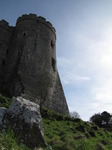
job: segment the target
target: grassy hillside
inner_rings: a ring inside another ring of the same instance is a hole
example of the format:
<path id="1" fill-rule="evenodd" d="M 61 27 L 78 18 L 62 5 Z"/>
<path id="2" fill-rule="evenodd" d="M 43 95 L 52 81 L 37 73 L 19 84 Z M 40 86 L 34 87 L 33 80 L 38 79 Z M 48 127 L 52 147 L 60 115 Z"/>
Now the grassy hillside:
<path id="1" fill-rule="evenodd" d="M 43 118 L 44 125 L 45 131 L 45 137 L 48 144 L 55 150 L 112 150 L 112 132 L 109 132 L 103 129 L 99 128 L 95 125 L 91 123 L 82 121 L 83 120 L 78 119 L 74 119 L 67 117 L 62 116 L 51 111 L 44 109 L 42 114 Z"/>
<path id="2" fill-rule="evenodd" d="M 97 126 L 88 122 L 85 122 L 79 119 L 74 119 L 60 115 L 55 112 L 45 109 L 43 109 L 42 114 L 43 121 L 44 125 L 44 130 L 45 138 L 49 146 L 52 147 L 53 150 L 112 150 L 112 132 L 109 132 L 103 129 L 98 128 Z M 11 130 L 6 133 L 4 132 L 0 133 L 0 149 L 9 150 L 31 150 L 23 145 L 18 143 L 17 136 L 16 138 Z M 10 104 L 8 99 L 4 97 L 0 96 L 0 107 L 7 106 L 7 108 Z M 50 150 L 50 148 L 46 148 L 46 150 Z M 10 102 L 12 101 L 10 98 Z"/>

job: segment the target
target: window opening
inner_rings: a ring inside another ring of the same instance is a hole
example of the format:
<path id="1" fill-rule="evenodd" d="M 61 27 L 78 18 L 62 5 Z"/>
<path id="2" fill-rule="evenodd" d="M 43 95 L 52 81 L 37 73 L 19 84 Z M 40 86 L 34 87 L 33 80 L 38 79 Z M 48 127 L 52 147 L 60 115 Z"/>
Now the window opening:
<path id="1" fill-rule="evenodd" d="M 2 64 L 2 66 L 5 66 L 6 62 L 5 59 L 3 59 Z"/>
<path id="2" fill-rule="evenodd" d="M 54 44 L 52 40 L 51 41 L 51 46 L 54 50 Z"/>
<path id="3" fill-rule="evenodd" d="M 23 34 L 24 38 L 26 35 L 25 31 Z"/>
<path id="4" fill-rule="evenodd" d="M 52 66 L 54 71 L 56 71 L 56 62 L 54 58 L 52 58 Z"/>
<path id="5" fill-rule="evenodd" d="M 18 52 L 18 56 L 20 56 L 21 52 L 19 50 Z"/>
<path id="6" fill-rule="evenodd" d="M 14 32 L 13 31 L 12 36 L 14 36 Z"/>
<path id="7" fill-rule="evenodd" d="M 7 48 L 6 53 L 8 56 L 9 51 Z"/>

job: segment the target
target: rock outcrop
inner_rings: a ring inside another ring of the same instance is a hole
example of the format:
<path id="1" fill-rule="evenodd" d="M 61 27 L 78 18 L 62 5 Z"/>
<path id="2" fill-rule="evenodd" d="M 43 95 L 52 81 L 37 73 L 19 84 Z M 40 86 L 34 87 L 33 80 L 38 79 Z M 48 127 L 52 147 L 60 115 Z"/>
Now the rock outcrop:
<path id="1" fill-rule="evenodd" d="M 31 148 L 40 146 L 45 147 L 46 145 L 46 143 L 43 134 L 43 128 L 42 119 L 41 117 L 39 105 L 23 98 L 21 97 L 16 97 L 18 98 L 14 98 L 14 100 L 9 109 L 6 110 L 6 109 L 1 108 L 0 111 L 0 124 L 3 126 L 1 127 L 7 129 L 10 127 L 12 128 L 14 132 L 19 138 L 20 142 L 24 143 L 25 144 L 29 147 L 31 147 Z"/>

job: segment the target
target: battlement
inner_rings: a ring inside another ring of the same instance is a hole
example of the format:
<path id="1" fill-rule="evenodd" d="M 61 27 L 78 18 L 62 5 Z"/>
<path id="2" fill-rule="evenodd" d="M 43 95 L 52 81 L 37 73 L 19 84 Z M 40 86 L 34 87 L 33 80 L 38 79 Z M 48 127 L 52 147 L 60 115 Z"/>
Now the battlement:
<path id="1" fill-rule="evenodd" d="M 2 28 L 6 30 L 9 28 L 9 23 L 8 22 L 4 20 L 0 20 L 0 28 Z"/>
<path id="2" fill-rule="evenodd" d="M 20 23 L 21 21 L 28 20 L 36 20 L 38 22 L 45 24 L 47 26 L 56 34 L 56 31 L 52 24 L 48 21 L 46 21 L 46 19 L 44 17 L 38 16 L 34 14 L 28 14 L 30 15 L 24 14 L 26 15 L 23 15 L 17 19 L 16 25 Z"/>

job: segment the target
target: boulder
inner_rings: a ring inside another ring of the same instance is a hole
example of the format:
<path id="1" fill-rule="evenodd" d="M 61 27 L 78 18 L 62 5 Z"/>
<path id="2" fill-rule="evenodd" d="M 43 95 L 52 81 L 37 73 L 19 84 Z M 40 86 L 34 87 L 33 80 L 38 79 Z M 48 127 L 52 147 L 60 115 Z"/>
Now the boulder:
<path id="1" fill-rule="evenodd" d="M 3 119 L 4 115 L 7 111 L 7 109 L 2 107 L 0 107 L 0 130 L 3 125 Z"/>
<path id="2" fill-rule="evenodd" d="M 16 135 L 18 136 L 20 141 L 25 144 L 29 147 L 33 148 L 36 147 L 40 146 L 45 147 L 46 145 L 46 143 L 43 134 L 43 128 L 42 119 L 41 117 L 39 105 L 23 98 L 21 97 L 16 97 L 10 107 L 5 114 L 3 119 L 4 125 L 7 127 L 5 128 L 11 127 Z"/>

